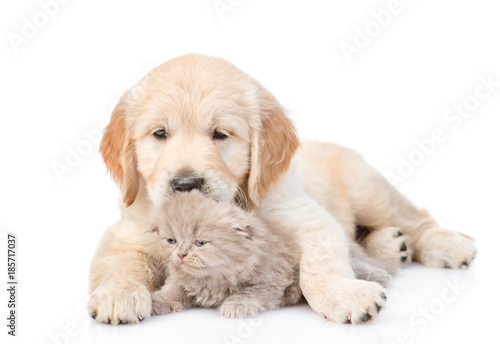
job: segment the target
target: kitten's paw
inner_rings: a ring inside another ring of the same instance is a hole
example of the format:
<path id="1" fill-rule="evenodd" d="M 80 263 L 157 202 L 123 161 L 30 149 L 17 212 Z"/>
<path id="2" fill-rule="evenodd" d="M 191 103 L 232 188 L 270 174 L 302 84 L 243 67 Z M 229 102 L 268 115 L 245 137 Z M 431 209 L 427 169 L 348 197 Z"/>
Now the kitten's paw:
<path id="1" fill-rule="evenodd" d="M 314 310 L 325 318 L 332 320 L 338 323 L 361 324 L 369 321 L 377 315 L 386 301 L 386 293 L 384 288 L 378 283 L 359 280 L 344 279 L 338 280 L 332 279 L 331 281 L 322 280 L 322 281 L 312 280 L 302 284 L 304 294 L 309 304 Z"/>
<path id="2" fill-rule="evenodd" d="M 171 300 L 167 300 L 163 297 L 159 291 L 152 294 L 152 314 L 157 315 L 169 314 L 170 313 L 179 312 L 183 310 L 183 306 L 180 302 Z"/>
<path id="3" fill-rule="evenodd" d="M 237 295 L 233 295 L 225 300 L 220 307 L 220 313 L 223 317 L 230 318 L 243 318 L 252 317 L 265 310 L 265 309 L 259 301 L 253 299 L 245 298 L 245 296 Z"/>
<path id="4" fill-rule="evenodd" d="M 101 323 L 106 323 L 114 325 L 130 323 L 138 323 L 151 315 L 151 295 L 146 286 L 134 281 L 116 281 L 101 285 L 94 290 L 90 296 L 88 304 L 88 311 L 92 318 Z"/>
<path id="5" fill-rule="evenodd" d="M 357 263 L 352 265 L 354 271 L 357 279 L 361 279 L 367 281 L 371 281 L 376 282 L 380 284 L 385 287 L 388 286 L 392 278 L 388 272 L 381 268 L 376 267 L 367 263 Z"/>
<path id="6" fill-rule="evenodd" d="M 387 227 L 375 230 L 369 233 L 362 243 L 365 248 L 367 253 L 372 257 L 390 262 L 401 266 L 410 262 L 412 258 L 412 250 L 407 243 L 407 237 L 403 235 L 400 228 L 396 227 Z"/>
<path id="7" fill-rule="evenodd" d="M 476 254 L 476 246 L 473 238 L 457 232 L 440 228 L 434 229 L 430 229 L 423 233 L 415 245 L 416 258 L 425 265 L 432 267 L 444 268 L 453 268 L 468 267 Z"/>

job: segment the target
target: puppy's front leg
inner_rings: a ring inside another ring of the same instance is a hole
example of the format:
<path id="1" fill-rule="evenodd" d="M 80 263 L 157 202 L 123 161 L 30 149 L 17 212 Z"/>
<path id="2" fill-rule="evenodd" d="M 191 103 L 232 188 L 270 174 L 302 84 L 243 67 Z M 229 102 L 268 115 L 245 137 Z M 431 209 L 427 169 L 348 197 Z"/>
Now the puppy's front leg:
<path id="1" fill-rule="evenodd" d="M 102 239 L 91 266 L 90 277 L 90 298 L 88 304 L 88 312 L 96 321 L 115 325 L 127 323 L 137 323 L 150 316 L 152 308 L 151 292 L 163 283 L 165 269 L 162 265 L 161 260 L 152 258 L 158 245 L 155 234 L 145 233 L 143 229 L 137 228 L 129 221 L 122 220 L 107 230 Z"/>
<path id="2" fill-rule="evenodd" d="M 323 316 L 336 322 L 357 324 L 365 322 L 373 318 L 380 310 L 386 301 L 385 289 L 378 283 L 356 279 L 349 262 L 349 241 L 339 223 L 322 207 L 298 188 L 296 183 L 291 183 L 286 180 L 264 198 L 258 210 L 259 214 L 262 218 L 276 226 L 290 230 L 290 238 L 297 241 L 301 249 L 300 272 L 300 287 L 309 304 L 315 311 Z"/>

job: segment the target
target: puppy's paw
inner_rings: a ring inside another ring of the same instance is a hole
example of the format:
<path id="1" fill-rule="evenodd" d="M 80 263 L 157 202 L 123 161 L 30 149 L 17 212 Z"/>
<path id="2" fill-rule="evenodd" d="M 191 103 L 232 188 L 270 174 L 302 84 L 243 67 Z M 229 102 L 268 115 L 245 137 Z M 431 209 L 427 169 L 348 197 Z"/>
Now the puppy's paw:
<path id="1" fill-rule="evenodd" d="M 223 317 L 230 318 L 245 318 L 252 317 L 265 310 L 265 307 L 257 300 L 251 299 L 241 295 L 233 295 L 225 300 L 220 307 L 220 313 Z"/>
<path id="2" fill-rule="evenodd" d="M 440 228 L 430 229 L 423 233 L 415 245 L 415 255 L 418 260 L 425 265 L 432 267 L 445 268 L 453 268 L 468 267 L 475 256 L 476 250 L 474 239 L 461 233 Z"/>
<path id="3" fill-rule="evenodd" d="M 134 281 L 116 281 L 101 285 L 94 290 L 90 296 L 88 304 L 88 311 L 90 316 L 94 318 L 97 322 L 110 324 L 114 325 L 130 323 L 137 323 L 151 316 L 152 304 L 151 295 L 146 286 Z"/>
<path id="4" fill-rule="evenodd" d="M 386 301 L 386 290 L 378 283 L 359 280 L 343 279 L 341 280 L 334 280 L 324 283 L 327 281 L 310 281 L 305 289 L 303 288 L 304 294 L 309 304 L 314 310 L 325 318 L 332 320 L 338 323 L 359 324 L 367 322 L 374 318 L 380 311 Z"/>
<path id="5" fill-rule="evenodd" d="M 372 257 L 390 262 L 399 266 L 401 266 L 411 262 L 412 256 L 412 249 L 407 243 L 407 238 L 401 231 L 400 227 L 387 227 L 375 230 L 369 233 L 362 243 L 365 248 L 367 253 Z"/>

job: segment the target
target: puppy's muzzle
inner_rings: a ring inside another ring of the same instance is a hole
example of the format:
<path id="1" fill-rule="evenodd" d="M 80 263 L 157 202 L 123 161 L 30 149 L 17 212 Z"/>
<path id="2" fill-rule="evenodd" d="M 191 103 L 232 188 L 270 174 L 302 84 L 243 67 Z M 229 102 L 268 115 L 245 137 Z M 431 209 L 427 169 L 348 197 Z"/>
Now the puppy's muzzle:
<path id="1" fill-rule="evenodd" d="M 182 192 L 194 190 L 201 190 L 204 184 L 204 179 L 202 178 L 191 176 L 182 176 L 182 175 L 174 178 L 171 182 L 171 186 L 173 191 L 176 192 Z"/>

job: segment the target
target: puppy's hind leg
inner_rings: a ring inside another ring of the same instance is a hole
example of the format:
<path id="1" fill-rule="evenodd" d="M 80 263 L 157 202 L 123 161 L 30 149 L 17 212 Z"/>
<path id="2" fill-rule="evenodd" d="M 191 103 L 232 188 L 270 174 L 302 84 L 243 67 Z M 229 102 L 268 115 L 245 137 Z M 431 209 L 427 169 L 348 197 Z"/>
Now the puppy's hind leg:
<path id="1" fill-rule="evenodd" d="M 411 246 L 407 244 L 408 236 L 403 234 L 401 228 L 393 226 L 373 229 L 361 229 L 368 231 L 367 235 L 358 241 L 360 243 L 364 246 L 368 255 L 398 266 L 411 262 L 413 253 L 413 250 Z"/>
<path id="2" fill-rule="evenodd" d="M 347 169 L 344 174 L 344 184 L 355 212 L 356 224 L 368 227 L 371 231 L 362 242 L 369 254 L 375 257 L 403 264 L 413 259 L 431 267 L 448 267 L 452 268 L 467 267 L 474 257 L 476 250 L 473 239 L 458 232 L 446 229 L 439 226 L 426 210 L 419 209 L 380 174 L 365 162 L 359 155 L 352 153 L 349 165 L 341 167 Z"/>

